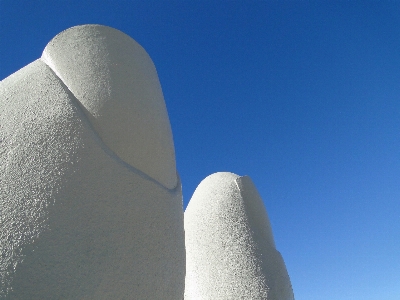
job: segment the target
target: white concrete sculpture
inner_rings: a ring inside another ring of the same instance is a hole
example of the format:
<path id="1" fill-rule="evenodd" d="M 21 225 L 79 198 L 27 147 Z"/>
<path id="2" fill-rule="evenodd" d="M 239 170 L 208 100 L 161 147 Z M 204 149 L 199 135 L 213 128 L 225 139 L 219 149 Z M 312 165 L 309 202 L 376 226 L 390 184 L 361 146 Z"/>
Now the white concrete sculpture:
<path id="1" fill-rule="evenodd" d="M 186 268 L 185 300 L 200 299 L 251 299 L 290 300 L 294 299 L 290 281 L 284 262 L 280 254 L 276 249 L 268 217 L 262 201 L 250 178 L 246 176 L 240 177 L 231 173 L 216 173 L 203 180 L 197 188 L 185 212 Z"/>
<path id="2" fill-rule="evenodd" d="M 74 27 L 59 34 L 47 45 L 42 57 L 4 80 L 0 84 L 0 219 L 1 225 L 0 296 L 13 299 L 182 299 L 184 290 L 185 259 L 182 201 L 180 183 L 176 173 L 173 143 L 169 121 L 157 75 L 151 60 L 141 46 L 124 34 L 109 27 L 90 25 Z"/>
<path id="3" fill-rule="evenodd" d="M 45 48 L 42 57 L 0 82 L 0 299 L 144 299 L 159 300 L 198 299 L 256 299 L 281 300 L 294 299 L 290 283 L 282 257 L 276 249 L 265 209 L 250 179 L 229 173 L 217 173 L 206 178 L 198 187 L 183 217 L 181 186 L 176 170 L 174 147 L 169 119 L 155 68 L 150 58 L 141 46 L 120 31 L 101 25 L 85 25 L 71 28 L 57 35 Z"/>

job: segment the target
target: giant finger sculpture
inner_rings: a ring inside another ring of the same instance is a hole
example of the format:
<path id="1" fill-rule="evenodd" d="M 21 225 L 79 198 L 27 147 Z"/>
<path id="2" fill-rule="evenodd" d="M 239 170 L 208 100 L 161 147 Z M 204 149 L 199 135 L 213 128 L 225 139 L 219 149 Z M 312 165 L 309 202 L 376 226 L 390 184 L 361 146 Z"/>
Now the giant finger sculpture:
<path id="1" fill-rule="evenodd" d="M 218 173 L 208 176 L 197 188 L 186 210 L 184 220 L 180 179 L 177 174 L 171 128 L 156 70 L 150 58 L 140 45 L 120 31 L 101 25 L 85 25 L 71 28 L 57 35 L 45 48 L 42 57 L 0 82 L 0 298 L 11 299 L 134 299 L 139 300 L 246 299 L 293 300 L 293 292 L 283 259 L 276 249 L 268 217 L 260 197 L 250 178 L 228 173 Z"/>
<path id="2" fill-rule="evenodd" d="M 200 299 L 252 299 L 275 300 L 293 300 L 294 298 L 290 281 L 284 262 L 280 254 L 276 249 L 269 220 L 262 201 L 254 185 L 248 176 L 241 177 L 232 173 L 223 172 L 213 174 L 204 179 L 197 188 L 185 212 L 186 260 L 186 275 L 185 300 Z"/>
<path id="3" fill-rule="evenodd" d="M 42 57 L 0 82 L 0 169 L 0 231 L 1 253 L 0 264 L 1 296 L 15 299 L 183 299 L 185 263 L 182 201 L 180 182 L 176 173 L 173 141 L 168 117 L 156 71 L 150 58 L 140 45 L 119 30 L 97 25 L 76 26 L 59 34 L 46 46 Z"/>

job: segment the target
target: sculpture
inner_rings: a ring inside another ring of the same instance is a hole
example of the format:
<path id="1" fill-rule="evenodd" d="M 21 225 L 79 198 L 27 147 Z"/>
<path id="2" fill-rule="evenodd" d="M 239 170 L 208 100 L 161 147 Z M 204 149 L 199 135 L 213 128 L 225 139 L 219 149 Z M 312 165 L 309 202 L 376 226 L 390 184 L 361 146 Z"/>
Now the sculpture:
<path id="1" fill-rule="evenodd" d="M 241 177 L 232 173 L 223 172 L 210 175 L 199 184 L 185 212 L 186 270 L 185 299 L 203 299 L 266 299 L 271 300 L 294 299 L 289 277 L 281 255 L 276 249 L 268 217 L 261 199 L 254 185 L 248 176 Z"/>
<path id="2" fill-rule="evenodd" d="M 42 57 L 0 82 L 0 239 L 1 255 L 0 262 L 0 298 L 13 299 L 183 299 L 185 286 L 185 238 L 180 181 L 176 172 L 174 148 L 169 120 L 156 71 L 150 58 L 140 45 L 120 31 L 101 25 L 85 25 L 71 28 L 57 35 L 45 48 Z M 262 294 L 265 299 L 290 299 L 278 298 Z M 206 295 L 199 295 L 197 299 L 211 299 Z M 291 284 L 287 276 L 285 283 Z"/>

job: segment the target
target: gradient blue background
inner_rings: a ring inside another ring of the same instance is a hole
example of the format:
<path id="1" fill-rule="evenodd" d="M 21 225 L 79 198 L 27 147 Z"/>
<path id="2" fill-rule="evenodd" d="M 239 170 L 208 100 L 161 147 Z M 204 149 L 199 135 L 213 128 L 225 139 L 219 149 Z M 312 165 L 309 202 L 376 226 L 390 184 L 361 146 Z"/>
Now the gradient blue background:
<path id="1" fill-rule="evenodd" d="M 351 299 L 400 300 L 400 2 L 260 1 L 30 1 L 0 0 L 0 80 L 41 56 L 42 50 L 57 33 L 74 25 L 96 23 L 117 28 L 134 38 L 147 50 L 156 65 L 167 105 L 174 135 L 178 170 L 182 179 L 185 207 L 199 182 L 209 174 L 219 171 L 227 171 L 250 176 L 256 184 L 268 210 L 278 249 L 285 259 L 297 300 L 346 300 Z"/>

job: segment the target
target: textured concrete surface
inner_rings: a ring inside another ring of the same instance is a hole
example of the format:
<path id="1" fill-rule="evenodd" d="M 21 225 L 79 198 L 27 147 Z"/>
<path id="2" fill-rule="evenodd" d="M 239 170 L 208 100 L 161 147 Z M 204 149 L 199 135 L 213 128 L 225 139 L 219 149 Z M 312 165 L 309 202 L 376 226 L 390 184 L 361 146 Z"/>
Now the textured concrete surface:
<path id="1" fill-rule="evenodd" d="M 185 212 L 186 266 L 186 276 L 185 299 L 251 299 L 290 300 L 294 299 L 290 280 L 283 260 L 280 253 L 276 250 L 268 217 L 266 211 L 258 193 L 250 178 L 246 176 L 242 177 L 231 173 L 216 173 L 203 180 L 197 188 Z"/>
<path id="2" fill-rule="evenodd" d="M 105 144 L 124 161 L 134 166 L 171 189 L 175 187 L 177 182 L 174 148 L 170 124 L 161 88 L 153 62 L 143 48 L 131 38 L 118 30 L 106 26 L 90 25 L 74 27 L 62 32 L 50 41 L 44 50 L 42 58 L 52 69 L 79 101 L 92 124 Z"/>
<path id="3" fill-rule="evenodd" d="M 0 299 L 182 299 L 184 290 L 185 258 L 182 203 L 180 183 L 176 176 L 172 139 L 167 114 L 155 70 L 144 50 L 129 38 L 116 30 L 100 26 L 83 26 L 70 29 L 56 37 L 46 48 L 45 59 L 36 61 L 0 82 L 0 251 Z M 125 63 L 131 68 L 136 70 L 125 70 Z"/>

